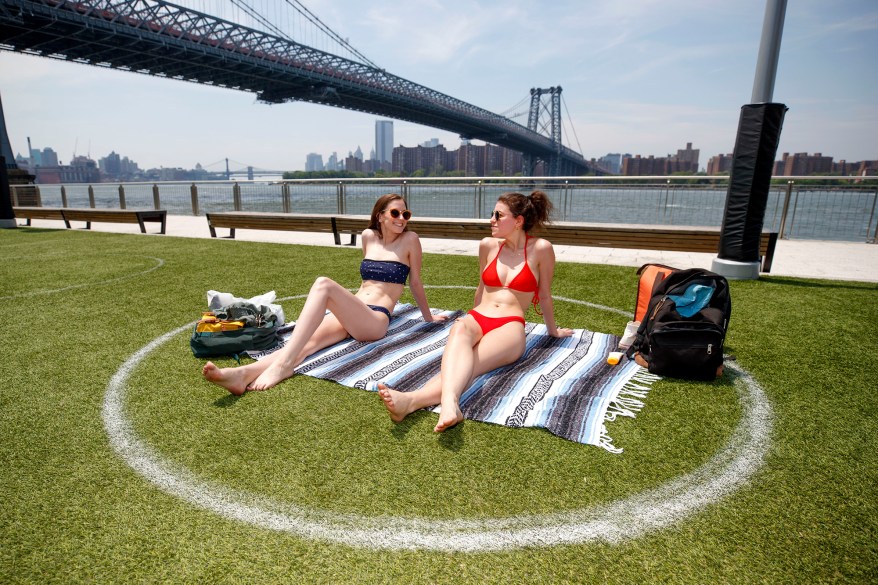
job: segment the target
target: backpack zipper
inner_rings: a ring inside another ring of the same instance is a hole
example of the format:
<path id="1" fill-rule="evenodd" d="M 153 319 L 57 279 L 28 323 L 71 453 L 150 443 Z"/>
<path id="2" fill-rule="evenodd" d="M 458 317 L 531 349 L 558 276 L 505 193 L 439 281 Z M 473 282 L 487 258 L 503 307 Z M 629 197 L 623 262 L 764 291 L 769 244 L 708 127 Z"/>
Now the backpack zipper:
<path id="1" fill-rule="evenodd" d="M 667 299 L 667 295 L 666 295 L 661 298 L 659 303 L 657 304 L 652 313 L 650 317 L 650 319 L 654 319 L 659 309 L 660 309 Z"/>

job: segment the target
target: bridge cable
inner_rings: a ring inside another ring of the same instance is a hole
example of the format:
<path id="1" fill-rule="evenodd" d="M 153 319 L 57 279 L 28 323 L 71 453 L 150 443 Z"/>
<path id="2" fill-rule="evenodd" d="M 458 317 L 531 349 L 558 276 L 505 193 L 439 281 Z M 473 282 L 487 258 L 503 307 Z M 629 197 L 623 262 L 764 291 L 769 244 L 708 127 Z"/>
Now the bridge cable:
<path id="1" fill-rule="evenodd" d="M 371 66 L 377 69 L 381 69 L 378 65 L 371 61 L 325 24 L 314 14 L 298 0 L 285 0 L 290 6 L 345 48 L 361 59 L 363 63 Z"/>
<path id="2" fill-rule="evenodd" d="M 510 118 L 514 118 L 519 117 L 528 113 L 527 108 L 522 111 L 515 112 L 524 107 L 526 103 L 530 101 L 530 96 L 526 96 L 520 100 L 520 101 L 504 111 L 499 113 L 499 115 L 505 117 Z"/>
<path id="3" fill-rule="evenodd" d="M 267 32 L 271 32 L 284 39 L 292 42 L 296 42 L 288 34 L 269 21 L 251 6 L 247 4 L 242 0 L 232 0 L 232 3 L 242 9 L 246 13 L 253 18 L 267 29 Z"/>
<path id="4" fill-rule="evenodd" d="M 562 94 L 561 99 L 564 110 L 566 114 L 566 119 L 568 120 L 572 132 L 576 141 L 578 148 L 578 153 L 583 156 L 582 148 L 577 135 L 575 129 L 572 118 L 567 107 L 566 101 Z"/>

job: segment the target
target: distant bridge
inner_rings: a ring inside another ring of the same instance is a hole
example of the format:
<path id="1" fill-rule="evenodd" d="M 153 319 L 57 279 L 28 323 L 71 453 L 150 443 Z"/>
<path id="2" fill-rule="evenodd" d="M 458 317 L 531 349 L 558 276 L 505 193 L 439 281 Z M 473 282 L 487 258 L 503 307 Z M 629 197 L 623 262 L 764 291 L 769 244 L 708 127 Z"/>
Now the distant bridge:
<path id="1" fill-rule="evenodd" d="M 561 144 L 560 124 L 553 120 L 551 137 L 537 133 L 537 120 L 529 120 L 528 128 L 514 121 L 373 67 L 202 13 L 158 0 L 0 0 L 0 49 L 217 86 L 255 93 L 262 102 L 307 101 L 412 122 L 457 133 L 463 138 L 478 139 L 524 153 L 527 162 L 525 172 L 530 175 L 537 160 L 545 161 L 548 175 L 580 175 L 592 170 L 582 155 Z M 538 107 L 532 96 L 531 119 Z"/>

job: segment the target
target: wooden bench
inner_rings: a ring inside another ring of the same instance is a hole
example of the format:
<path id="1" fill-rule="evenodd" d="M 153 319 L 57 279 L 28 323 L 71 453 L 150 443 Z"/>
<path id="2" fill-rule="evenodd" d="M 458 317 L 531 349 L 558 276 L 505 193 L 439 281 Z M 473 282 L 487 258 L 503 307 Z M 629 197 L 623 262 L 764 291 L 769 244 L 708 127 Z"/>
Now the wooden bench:
<path id="1" fill-rule="evenodd" d="M 554 244 L 635 249 L 711 253 L 718 253 L 721 233 L 719 228 L 708 227 L 702 228 L 663 226 L 623 226 L 593 225 L 563 222 L 558 222 L 549 225 L 540 233 Z M 778 236 L 778 232 L 762 232 L 760 242 L 761 272 L 770 272 Z"/>
<path id="2" fill-rule="evenodd" d="M 27 219 L 26 225 L 31 225 L 31 219 L 56 219 L 64 221 L 67 228 L 71 228 L 70 221 L 86 221 L 86 229 L 90 229 L 92 222 L 127 223 L 138 224 L 142 233 L 146 233 L 145 222 L 160 222 L 160 233 L 165 235 L 167 210 L 102 209 L 92 208 L 58 208 L 36 207 L 13 207 L 13 211 L 16 217 Z"/>
<path id="3" fill-rule="evenodd" d="M 70 227 L 69 221 L 86 221 L 86 229 L 91 229 L 91 222 L 125 223 L 138 224 L 142 233 L 146 233 L 145 222 L 160 222 L 160 233 L 165 235 L 167 210 L 104 209 L 88 208 L 63 208 L 62 212 L 66 223 Z"/>
<path id="4" fill-rule="evenodd" d="M 331 233 L 335 236 L 335 244 L 340 244 L 340 235 L 341 230 L 337 229 L 334 216 L 326 214 L 303 214 L 281 213 L 251 212 L 215 212 L 205 214 L 207 219 L 211 237 L 217 237 L 216 228 L 224 228 L 230 230 L 229 238 L 235 238 L 235 229 L 253 229 Z M 351 244 L 356 243 L 353 235 Z"/>
<path id="5" fill-rule="evenodd" d="M 69 223 L 67 223 L 64 217 L 62 208 L 36 207 L 19 207 L 15 206 L 13 210 L 15 217 L 21 219 L 26 219 L 26 226 L 31 226 L 31 219 L 39 219 L 58 220 L 65 221 L 65 225 L 69 228 Z"/>

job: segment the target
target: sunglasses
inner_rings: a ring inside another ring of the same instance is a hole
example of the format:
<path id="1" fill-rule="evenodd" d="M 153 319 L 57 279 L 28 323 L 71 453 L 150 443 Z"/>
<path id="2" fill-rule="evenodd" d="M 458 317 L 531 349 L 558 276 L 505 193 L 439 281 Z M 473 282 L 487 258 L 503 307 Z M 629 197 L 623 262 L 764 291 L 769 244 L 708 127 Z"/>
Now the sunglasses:
<path id="1" fill-rule="evenodd" d="M 401 212 L 397 209 L 390 209 L 389 212 L 392 218 L 396 219 L 401 216 L 404 220 L 408 221 L 412 216 L 411 211 L 405 210 Z"/>
<path id="2" fill-rule="evenodd" d="M 495 221 L 499 222 L 504 215 L 501 212 L 497 211 L 493 211 L 489 217 L 490 220 L 491 218 Z"/>

